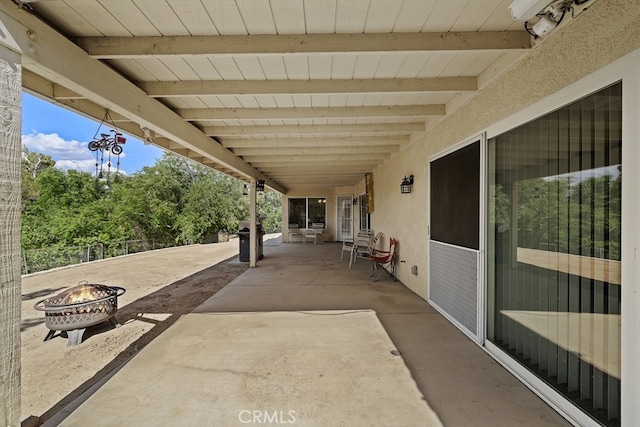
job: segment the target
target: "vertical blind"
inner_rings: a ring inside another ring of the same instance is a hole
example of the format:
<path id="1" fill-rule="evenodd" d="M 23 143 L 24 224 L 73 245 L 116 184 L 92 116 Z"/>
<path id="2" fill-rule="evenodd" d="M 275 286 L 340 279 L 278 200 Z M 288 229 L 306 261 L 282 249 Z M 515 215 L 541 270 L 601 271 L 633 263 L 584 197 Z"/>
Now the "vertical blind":
<path id="1" fill-rule="evenodd" d="M 620 425 L 620 284 L 622 96 L 620 82 L 490 140 L 489 139 L 488 262 L 488 305 L 487 338 L 602 425 Z"/>

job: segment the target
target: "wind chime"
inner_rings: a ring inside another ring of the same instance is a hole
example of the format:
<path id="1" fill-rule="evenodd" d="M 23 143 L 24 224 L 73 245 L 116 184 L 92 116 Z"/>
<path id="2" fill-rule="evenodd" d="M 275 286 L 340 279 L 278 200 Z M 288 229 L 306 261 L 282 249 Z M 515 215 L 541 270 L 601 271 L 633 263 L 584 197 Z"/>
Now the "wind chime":
<path id="1" fill-rule="evenodd" d="M 98 180 L 105 180 L 108 188 L 110 181 L 110 177 L 112 165 L 112 154 L 116 156 L 116 162 L 115 181 L 117 181 L 119 174 L 120 156 L 123 151 L 122 144 L 126 143 L 126 138 L 119 131 L 110 115 L 108 110 L 107 110 L 92 140 L 88 145 L 89 150 L 96 152 L 95 175 Z M 110 133 L 101 133 L 102 128 L 105 123 L 111 125 Z M 107 153 L 106 174 L 105 173 L 105 152 Z"/>

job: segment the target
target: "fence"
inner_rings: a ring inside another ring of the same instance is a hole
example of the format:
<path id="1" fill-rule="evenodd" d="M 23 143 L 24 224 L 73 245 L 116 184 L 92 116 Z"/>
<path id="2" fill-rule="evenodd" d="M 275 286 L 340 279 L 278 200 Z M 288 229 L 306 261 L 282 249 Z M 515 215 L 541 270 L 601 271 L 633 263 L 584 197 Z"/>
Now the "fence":
<path id="1" fill-rule="evenodd" d="M 84 246 L 58 247 L 54 247 L 26 250 L 22 250 L 22 269 L 23 274 L 32 273 L 49 269 L 123 255 L 174 246 L 174 243 L 162 243 L 154 241 L 138 240 L 130 240 L 126 241 L 121 241 L 88 245 Z"/>

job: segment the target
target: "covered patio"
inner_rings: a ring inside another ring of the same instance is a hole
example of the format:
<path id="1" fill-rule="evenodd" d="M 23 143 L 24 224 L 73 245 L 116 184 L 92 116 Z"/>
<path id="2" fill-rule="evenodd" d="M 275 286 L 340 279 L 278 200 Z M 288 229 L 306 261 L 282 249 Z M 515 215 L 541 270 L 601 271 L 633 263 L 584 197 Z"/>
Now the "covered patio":
<path id="1" fill-rule="evenodd" d="M 371 264 L 361 259 L 349 270 L 346 261 L 340 261 L 341 245 L 333 243 L 322 245 L 270 244 L 265 249 L 265 257 L 258 268 L 248 270 L 191 313 L 185 316 L 133 358 L 90 397 L 88 392 L 60 413 L 45 422 L 45 426 L 95 423 L 97 419 L 101 425 L 157 425 L 158 418 L 168 425 L 203 422 L 218 425 L 243 425 L 244 410 L 282 410 L 286 418 L 290 410 L 295 412 L 295 425 L 316 426 L 350 425 L 367 426 L 383 421 L 385 425 L 493 426 L 497 425 L 562 426 L 568 423 L 423 300 L 400 283 L 385 277 L 374 283 L 369 278 Z M 266 368 L 276 381 L 262 384 L 263 392 L 255 394 L 250 386 L 259 383 L 265 361 L 247 371 L 221 374 L 217 369 L 197 370 L 197 381 L 189 376 L 187 367 L 211 360 L 221 371 L 231 362 L 259 358 L 262 351 L 273 356 Z M 219 342 L 212 334 L 215 329 L 224 330 L 225 321 L 242 315 L 260 319 L 250 329 L 256 332 L 247 336 L 247 330 L 233 323 L 225 342 Z M 319 343 L 327 344 L 326 348 L 309 346 L 322 354 L 317 356 L 296 347 L 297 327 L 308 329 Z M 326 327 L 315 325 L 303 317 L 267 327 L 270 315 L 313 316 L 339 323 Z M 349 330 L 369 314 L 377 320 L 361 330 L 363 336 L 349 336 Z M 375 368 L 382 383 L 376 387 L 357 375 Z M 370 332 L 379 320 L 384 337 L 376 340 Z M 333 358 L 334 368 L 318 365 L 318 359 Z M 358 348 L 372 344 L 374 354 L 358 354 Z M 336 376 L 344 365 L 355 371 L 353 375 Z M 309 359 L 304 366 L 296 365 L 296 353 Z M 173 371 L 181 372 L 186 381 L 170 376 Z M 390 377 L 387 363 L 398 364 Z M 180 357 L 188 343 L 188 357 Z M 323 332 L 334 337 L 323 342 Z M 274 393 L 272 389 L 276 387 L 288 393 Z M 389 354 L 398 349 L 400 356 Z"/>
<path id="2" fill-rule="evenodd" d="M 200 309 L 213 313 L 318 310 L 374 310 L 405 360 L 422 393 L 445 425 L 565 422 L 530 393 L 528 387 L 574 425 L 638 426 L 640 383 L 640 264 L 639 194 L 640 122 L 640 2 L 621 0 L 329 0 L 325 1 L 235 0 L 85 0 L 0 0 L 0 201 L 0 287 L 0 402 L 0 424 L 17 425 L 20 411 L 20 97 L 23 90 L 99 121 L 105 118 L 124 133 L 244 181 L 249 189 L 251 234 L 257 236 L 256 192 L 263 188 L 282 194 L 282 232 L 321 226 L 324 245 L 284 245 L 259 262 L 257 239 L 250 239 L 250 267 L 256 267 Z M 398 240 L 397 276 L 401 283 L 369 283 L 364 263 L 350 271 L 338 263 L 340 248 L 333 242 L 350 240 L 363 228 L 385 233 L 384 250 L 391 237 Z M 599 265 L 605 274 L 590 274 Z"/>

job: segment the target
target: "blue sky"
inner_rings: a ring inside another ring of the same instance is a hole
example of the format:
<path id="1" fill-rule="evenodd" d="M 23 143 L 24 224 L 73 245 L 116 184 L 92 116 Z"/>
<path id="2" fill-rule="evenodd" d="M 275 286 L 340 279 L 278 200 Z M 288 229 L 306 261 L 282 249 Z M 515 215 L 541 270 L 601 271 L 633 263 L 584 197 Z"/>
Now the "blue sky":
<path id="1" fill-rule="evenodd" d="M 22 102 L 22 143 L 27 146 L 30 150 L 49 155 L 56 161 L 56 167 L 63 169 L 74 169 L 94 173 L 96 160 L 95 153 L 87 150 L 87 143 L 92 140 L 98 130 L 100 123 L 23 92 Z M 162 156 L 162 150 L 152 145 L 145 145 L 138 139 L 125 133 L 126 141 L 120 159 L 120 169 L 128 175 L 138 171 L 143 167 L 153 165 L 157 159 Z M 107 133 L 113 127 L 107 124 L 102 127 L 102 132 Z M 115 165 L 115 157 L 111 162 Z M 105 152 L 105 165 L 107 157 Z"/>

